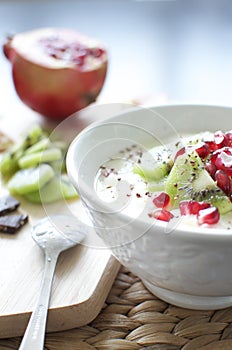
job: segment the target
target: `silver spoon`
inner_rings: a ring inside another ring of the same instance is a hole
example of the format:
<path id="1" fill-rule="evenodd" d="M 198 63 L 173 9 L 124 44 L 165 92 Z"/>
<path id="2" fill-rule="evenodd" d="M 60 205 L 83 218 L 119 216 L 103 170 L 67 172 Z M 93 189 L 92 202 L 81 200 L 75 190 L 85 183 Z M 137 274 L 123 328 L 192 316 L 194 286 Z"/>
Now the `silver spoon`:
<path id="1" fill-rule="evenodd" d="M 60 253 L 76 245 L 85 237 L 86 233 L 84 231 L 85 227 L 79 220 L 72 216 L 64 215 L 54 215 L 40 220 L 32 229 L 32 237 L 39 246 L 44 251 L 45 257 L 45 265 L 43 278 L 36 307 L 32 314 L 22 341 L 19 350 L 44 350 L 44 345 L 45 335 L 47 315 L 50 297 L 53 278 L 57 261 Z"/>

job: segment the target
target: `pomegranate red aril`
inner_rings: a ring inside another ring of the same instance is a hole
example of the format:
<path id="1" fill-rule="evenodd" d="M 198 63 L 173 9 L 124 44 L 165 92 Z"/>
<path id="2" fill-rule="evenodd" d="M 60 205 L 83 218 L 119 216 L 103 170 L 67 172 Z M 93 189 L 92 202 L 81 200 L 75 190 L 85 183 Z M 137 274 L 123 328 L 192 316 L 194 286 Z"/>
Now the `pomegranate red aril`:
<path id="1" fill-rule="evenodd" d="M 225 133 L 225 136 L 227 141 L 227 145 L 228 147 L 232 147 L 232 131 L 229 131 Z"/>
<path id="2" fill-rule="evenodd" d="M 11 61 L 13 81 L 19 98 L 29 107 L 46 117 L 58 120 L 62 120 L 85 107 L 94 102 L 102 89 L 106 76 L 108 60 L 106 50 L 103 45 L 95 40 L 70 29 L 56 28 L 42 28 L 39 29 L 17 34 L 7 40 L 3 47 L 4 52 L 7 58 Z"/>
<path id="3" fill-rule="evenodd" d="M 174 216 L 171 212 L 167 210 L 162 208 L 162 209 L 160 208 L 155 210 L 150 214 L 149 215 L 149 216 L 158 220 L 165 221 L 165 222 L 169 222 Z"/>
<path id="4" fill-rule="evenodd" d="M 232 202 L 232 179 L 230 182 L 230 192 L 228 196 L 231 202 Z"/>
<path id="5" fill-rule="evenodd" d="M 215 151 L 211 154 L 210 159 L 211 163 L 215 165 L 216 168 L 215 162 L 216 164 L 216 160 L 218 156 L 218 155 L 220 152 L 219 150 L 219 153 L 217 149 L 216 151 Z"/>
<path id="6" fill-rule="evenodd" d="M 185 147 L 184 147 L 180 149 L 176 152 L 174 159 L 174 163 L 177 158 L 178 157 L 184 154 L 185 152 Z"/>
<path id="7" fill-rule="evenodd" d="M 214 141 L 218 148 L 221 148 L 227 146 L 227 139 L 225 134 L 220 130 L 214 133 Z"/>
<path id="8" fill-rule="evenodd" d="M 225 171 L 221 170 L 217 170 L 215 174 L 215 181 L 217 182 L 217 186 L 222 189 L 223 192 L 227 195 L 229 195 L 231 191 L 231 181 L 229 177 Z"/>
<path id="9" fill-rule="evenodd" d="M 213 141 L 205 141 L 205 143 L 208 147 L 210 152 L 213 152 L 217 150 L 218 149 L 218 145 Z"/>
<path id="10" fill-rule="evenodd" d="M 94 57 L 100 57 L 104 52 L 102 49 L 98 48 L 94 49 L 93 50 L 92 48 L 91 53 Z"/>
<path id="11" fill-rule="evenodd" d="M 217 170 L 217 168 L 215 164 L 211 162 L 209 164 L 208 162 L 205 166 L 205 168 L 212 178 L 215 179 L 215 174 Z"/>
<path id="12" fill-rule="evenodd" d="M 199 145 L 198 144 L 195 150 L 198 154 L 200 157 L 200 158 L 204 159 L 208 156 L 210 152 L 210 148 L 209 147 L 206 143 L 203 143 Z"/>
<path id="13" fill-rule="evenodd" d="M 69 62 L 73 62 L 81 66 L 84 64 L 84 61 L 88 56 L 93 55 L 93 51 L 94 49 L 89 50 L 88 48 L 82 45 L 78 44 L 68 46 L 63 39 L 62 41 L 58 36 L 57 38 L 52 41 L 52 43 L 49 39 L 46 43 L 46 40 L 43 40 L 44 50 L 44 52 L 54 58 L 62 60 Z"/>
<path id="14" fill-rule="evenodd" d="M 50 56 L 55 59 L 59 59 L 58 55 L 57 54 L 57 53 L 52 52 L 51 51 Z"/>
<path id="15" fill-rule="evenodd" d="M 75 57 L 73 57 L 73 63 L 74 61 L 77 65 L 82 66 L 84 65 L 86 57 L 88 57 L 84 54 L 80 54 Z"/>
<path id="16" fill-rule="evenodd" d="M 197 215 L 199 211 L 210 207 L 211 206 L 209 203 L 205 202 L 200 202 L 192 200 L 186 200 L 179 202 L 179 207 L 181 215 Z"/>
<path id="17" fill-rule="evenodd" d="M 220 214 L 218 208 L 212 206 L 212 207 L 207 208 L 199 211 L 199 212 L 197 215 L 197 221 L 199 225 L 203 225 L 204 224 L 209 225 L 213 225 L 218 223 L 220 219 Z"/>
<path id="18" fill-rule="evenodd" d="M 232 176 L 232 148 L 228 147 L 224 147 L 214 152 L 211 156 L 211 161 L 214 165 L 215 163 L 216 168 L 220 170 L 224 170 L 227 174 L 227 175 Z"/>
<path id="19" fill-rule="evenodd" d="M 170 202 L 170 198 L 168 194 L 164 192 L 161 193 L 153 198 L 153 204 L 158 208 L 166 208 L 169 204 Z"/>

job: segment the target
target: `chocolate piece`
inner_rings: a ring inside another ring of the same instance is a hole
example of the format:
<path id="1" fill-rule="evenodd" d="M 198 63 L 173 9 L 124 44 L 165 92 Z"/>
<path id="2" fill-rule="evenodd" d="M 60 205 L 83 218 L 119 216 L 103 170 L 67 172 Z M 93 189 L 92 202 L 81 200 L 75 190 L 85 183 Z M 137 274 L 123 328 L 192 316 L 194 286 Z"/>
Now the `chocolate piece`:
<path id="1" fill-rule="evenodd" d="M 0 232 L 13 234 L 14 233 L 16 232 L 23 226 L 28 222 L 28 215 L 24 214 L 16 214 L 14 215 L 9 215 L 0 217 Z"/>
<path id="2" fill-rule="evenodd" d="M 17 199 L 14 198 L 9 195 L 5 195 L 7 196 L 0 197 L 0 215 L 4 215 L 10 212 L 14 211 L 19 207 L 20 203 Z"/>

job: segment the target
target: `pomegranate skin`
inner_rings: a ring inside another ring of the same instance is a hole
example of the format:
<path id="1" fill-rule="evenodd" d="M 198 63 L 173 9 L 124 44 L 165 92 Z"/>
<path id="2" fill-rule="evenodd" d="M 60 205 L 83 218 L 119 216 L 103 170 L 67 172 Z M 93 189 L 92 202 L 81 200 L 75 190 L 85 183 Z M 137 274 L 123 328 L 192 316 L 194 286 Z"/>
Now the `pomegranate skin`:
<path id="1" fill-rule="evenodd" d="M 105 49 L 101 48 L 101 56 L 92 58 L 87 64 L 79 64 L 71 59 L 65 60 L 51 57 L 44 49 L 44 40 L 48 37 L 53 35 L 56 39 L 58 34 L 62 40 L 62 44 L 71 45 L 77 44 L 85 45 L 87 51 L 89 48 L 89 39 L 73 31 L 60 29 L 42 29 L 20 34 L 18 34 L 9 40 L 4 46 L 4 50 L 5 54 L 12 64 L 12 75 L 15 88 L 19 97 L 27 106 L 48 118 L 59 120 L 64 119 L 95 101 L 103 86 L 107 71 L 107 57 Z M 35 32 L 35 54 L 33 55 L 34 43 L 32 38 Z M 30 36 L 30 40 L 27 40 L 26 36 Z"/>

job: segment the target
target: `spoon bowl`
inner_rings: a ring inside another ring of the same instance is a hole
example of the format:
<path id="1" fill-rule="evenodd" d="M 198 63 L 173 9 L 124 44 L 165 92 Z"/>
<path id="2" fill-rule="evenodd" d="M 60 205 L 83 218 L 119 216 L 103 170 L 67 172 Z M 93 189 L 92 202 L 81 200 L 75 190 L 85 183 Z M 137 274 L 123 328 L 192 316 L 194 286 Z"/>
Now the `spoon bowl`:
<path id="1" fill-rule="evenodd" d="M 75 246 L 83 240 L 86 234 L 84 225 L 75 217 L 66 215 L 52 215 L 54 216 L 47 217 L 39 221 L 32 229 L 32 237 L 38 246 L 43 250 L 45 257 L 45 267 L 37 304 L 32 314 L 22 341 L 19 350 L 44 350 L 44 343 L 47 315 L 51 292 L 52 283 L 58 258 L 61 252 Z"/>
<path id="2" fill-rule="evenodd" d="M 74 246 L 84 239 L 85 235 L 83 222 L 80 224 L 79 220 L 72 216 L 64 215 L 52 215 L 54 216 L 47 217 L 41 220 L 33 226 L 31 234 L 34 240 L 42 250 L 44 250 L 45 255 L 48 253 L 59 253 L 70 248 Z"/>

